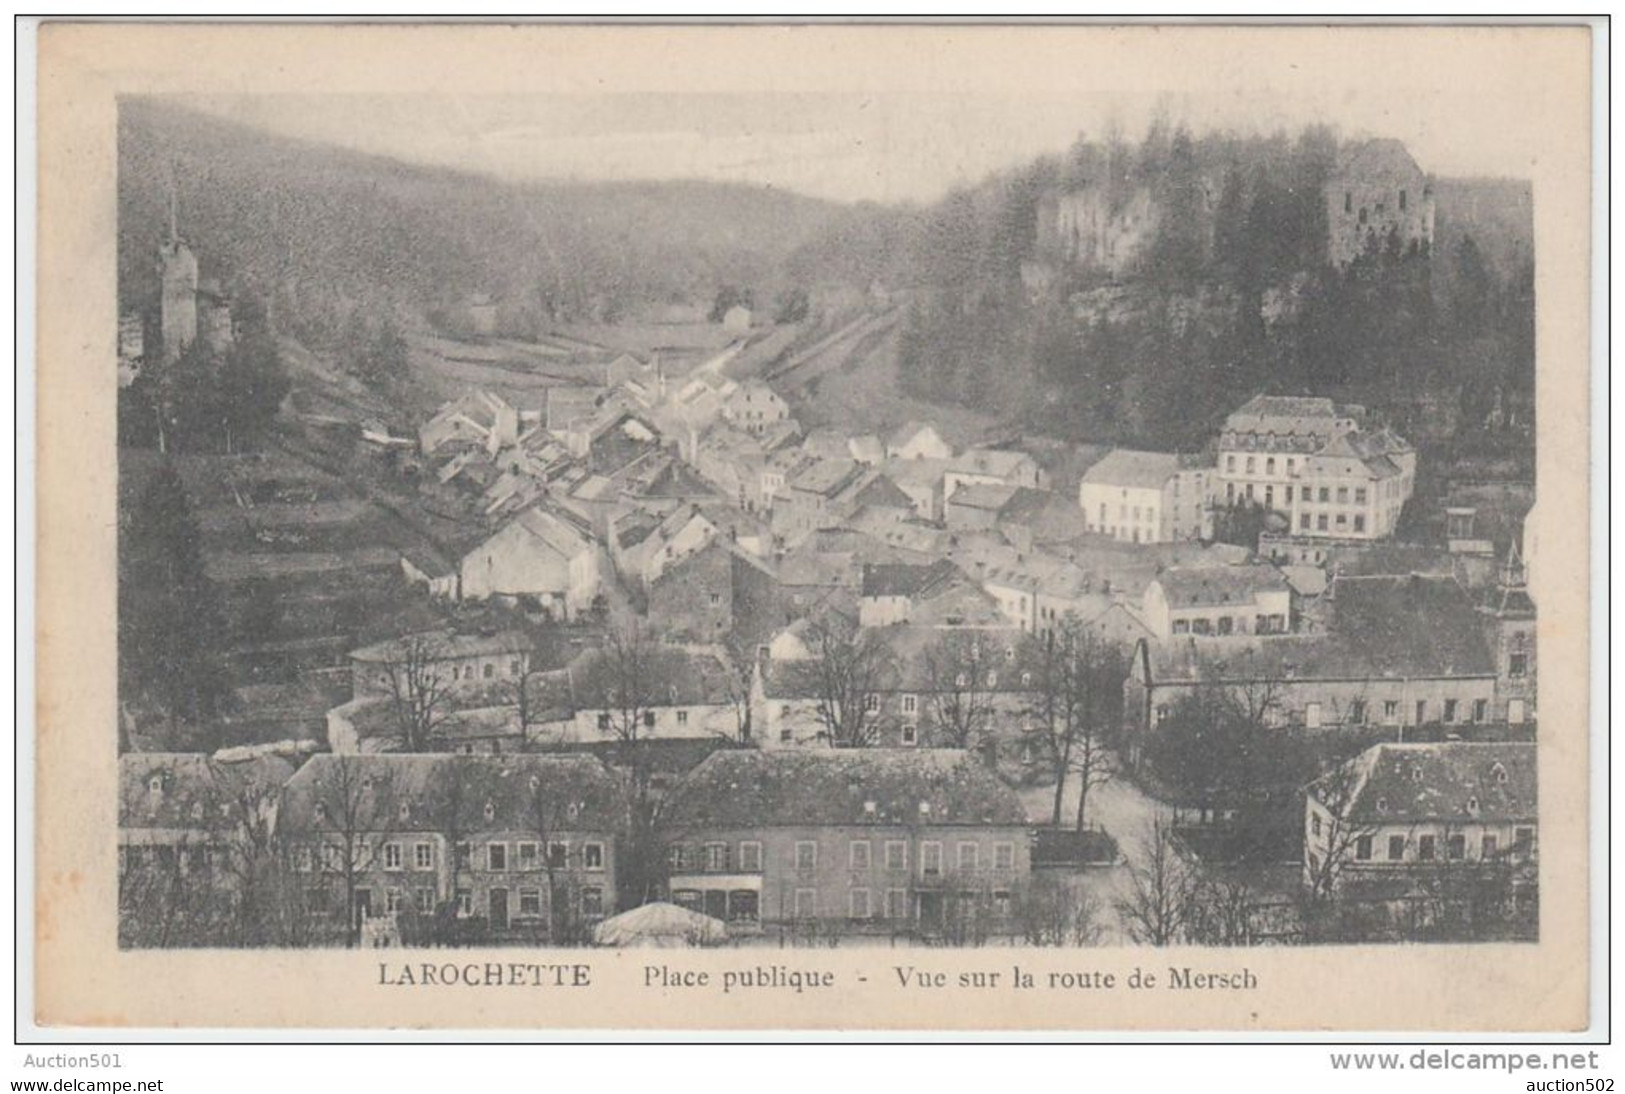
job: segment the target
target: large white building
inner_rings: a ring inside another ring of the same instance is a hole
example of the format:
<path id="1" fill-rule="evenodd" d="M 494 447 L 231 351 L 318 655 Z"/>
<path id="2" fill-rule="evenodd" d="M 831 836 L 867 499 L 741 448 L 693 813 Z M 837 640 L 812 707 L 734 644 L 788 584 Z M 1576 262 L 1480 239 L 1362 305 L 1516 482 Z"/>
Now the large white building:
<path id="1" fill-rule="evenodd" d="M 1084 514 L 1086 529 L 1126 542 L 1151 543 L 1211 537 L 1212 529 L 1211 511 L 1213 468 L 1202 461 L 1169 453 L 1116 449 L 1087 470 L 1080 481 L 1079 502 Z"/>

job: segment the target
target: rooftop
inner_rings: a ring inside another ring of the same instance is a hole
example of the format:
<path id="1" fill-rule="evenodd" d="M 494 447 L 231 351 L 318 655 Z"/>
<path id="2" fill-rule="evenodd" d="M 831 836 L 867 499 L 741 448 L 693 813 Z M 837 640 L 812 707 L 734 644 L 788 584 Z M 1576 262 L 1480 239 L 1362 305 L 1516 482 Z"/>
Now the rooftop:
<path id="1" fill-rule="evenodd" d="M 1025 827 L 1028 821 L 1019 799 L 985 765 L 961 750 L 911 749 L 837 749 L 814 751 L 731 751 L 714 753 L 682 781 L 669 800 L 668 815 L 678 827 L 763 827 L 837 825 L 990 825 Z"/>
<path id="2" fill-rule="evenodd" d="M 1082 484 L 1133 488 L 1160 489 L 1180 470 L 1180 458 L 1178 454 L 1124 449 L 1115 449 L 1089 468 L 1082 476 Z"/>
<path id="3" fill-rule="evenodd" d="M 1445 742 L 1375 745 L 1337 770 L 1311 784 L 1311 792 L 1331 807 L 1348 802 L 1343 816 L 1369 824 L 1400 824 L 1430 822 L 1533 823 L 1538 819 L 1538 788 L 1536 746 L 1531 742 Z"/>

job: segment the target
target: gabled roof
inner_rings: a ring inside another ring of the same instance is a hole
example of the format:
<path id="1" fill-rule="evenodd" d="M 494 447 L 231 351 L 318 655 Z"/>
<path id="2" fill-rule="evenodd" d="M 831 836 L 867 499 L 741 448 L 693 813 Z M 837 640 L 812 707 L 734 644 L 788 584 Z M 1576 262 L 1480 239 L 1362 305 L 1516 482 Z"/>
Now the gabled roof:
<path id="1" fill-rule="evenodd" d="M 347 803 L 353 805 L 358 830 L 385 833 L 450 832 L 469 834 L 499 830 L 612 832 L 618 829 L 623 810 L 620 783 L 598 759 L 579 755 L 523 754 L 484 756 L 397 753 L 360 755 L 318 755 L 307 762 L 285 787 L 279 814 L 278 827 L 295 835 L 333 834 L 343 828 Z"/>
<path id="2" fill-rule="evenodd" d="M 1385 174 L 1422 175 L 1422 170 L 1403 142 L 1393 138 L 1373 138 L 1343 149 L 1340 153 L 1337 168 L 1338 175 L 1350 174 L 1361 175 Z"/>
<path id="3" fill-rule="evenodd" d="M 410 648 L 415 642 L 429 660 L 438 661 L 529 651 L 532 647 L 528 637 L 518 630 L 495 631 L 489 634 L 465 634 L 444 630 L 407 635 L 367 645 L 350 652 L 349 659 L 372 663 L 391 663 L 406 657 Z"/>
<path id="4" fill-rule="evenodd" d="M 888 449 L 902 448 L 917 437 L 921 433 L 928 430 L 940 440 L 941 434 L 933 423 L 916 420 L 909 420 L 889 433 L 885 439 Z"/>
<path id="5" fill-rule="evenodd" d="M 1374 745 L 1333 773 L 1311 783 L 1310 792 L 1327 805 L 1341 809 L 1344 818 L 1364 824 L 1465 823 L 1536 823 L 1539 814 L 1536 746 L 1531 742 L 1445 742 Z"/>
<path id="6" fill-rule="evenodd" d="M 834 497 L 851 484 L 864 470 L 861 465 L 850 459 L 827 459 L 812 464 L 790 481 L 790 487 L 798 491 L 830 497 Z"/>
<path id="7" fill-rule="evenodd" d="M 964 751 L 931 749 L 833 749 L 814 751 L 737 750 L 714 753 L 681 782 L 668 800 L 667 814 L 678 828 L 897 825 L 910 824 L 1026 827 L 1027 819 L 1018 797 L 983 764 Z"/>
<path id="8" fill-rule="evenodd" d="M 926 595 L 934 588 L 964 574 L 953 562 L 943 559 L 927 564 L 887 563 L 862 566 L 860 587 L 862 597 L 916 597 Z"/>
<path id="9" fill-rule="evenodd" d="M 965 508 L 996 512 L 1000 511 L 1016 494 L 1020 487 L 1003 483 L 966 482 L 958 486 L 946 499 L 946 504 L 958 508 Z"/>
<path id="10" fill-rule="evenodd" d="M 649 707 L 719 705 L 731 702 L 732 675 L 720 652 L 714 648 L 651 644 L 636 667 L 643 675 L 637 686 L 646 689 L 636 695 Z M 569 666 L 573 702 L 577 710 L 601 708 L 607 696 L 617 695 L 626 683 L 616 678 L 617 665 L 604 650 L 588 649 L 576 657 Z"/>
<path id="11" fill-rule="evenodd" d="M 1013 473 L 1026 464 L 1035 462 L 1032 457 L 1023 452 L 999 449 L 973 448 L 950 461 L 948 470 L 953 471 L 1003 476 Z"/>

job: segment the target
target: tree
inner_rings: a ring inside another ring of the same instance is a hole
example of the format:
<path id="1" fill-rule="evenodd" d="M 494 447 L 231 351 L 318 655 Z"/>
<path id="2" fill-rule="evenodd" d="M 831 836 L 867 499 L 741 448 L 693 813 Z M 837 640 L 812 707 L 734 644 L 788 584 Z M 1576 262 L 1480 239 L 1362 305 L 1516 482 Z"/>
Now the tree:
<path id="1" fill-rule="evenodd" d="M 1101 908 L 1098 899 L 1077 885 L 1049 874 L 1035 874 L 1015 895 L 1015 912 L 1023 940 L 1031 945 L 1052 947 L 1097 945 L 1104 934 L 1100 924 Z"/>
<path id="2" fill-rule="evenodd" d="M 780 295 L 776 309 L 775 322 L 780 324 L 799 322 L 807 318 L 810 310 L 810 299 L 807 289 L 796 285 Z"/>
<path id="3" fill-rule="evenodd" d="M 205 572 L 201 530 L 180 477 L 173 465 L 165 461 L 143 492 L 119 541 L 119 637 L 120 681 L 126 700 L 142 694 L 157 699 L 171 721 L 197 722 L 210 719 L 227 705 L 230 681 L 220 654 L 227 646 L 219 592 Z"/>
<path id="4" fill-rule="evenodd" d="M 410 361 L 408 344 L 394 320 L 386 317 L 377 327 L 362 339 L 358 339 L 360 347 L 356 354 L 352 370 L 357 377 L 373 386 L 384 387 L 405 380 L 410 375 Z"/>
<path id="5" fill-rule="evenodd" d="M 311 811 L 315 830 L 314 867 L 322 872 L 324 889 L 334 874 L 338 876 L 344 888 L 342 905 L 346 915 L 345 944 L 353 949 L 359 943 L 362 911 L 357 900 L 358 883 L 367 873 L 379 867 L 379 848 L 388 841 L 392 820 L 378 804 L 391 799 L 389 772 L 373 769 L 358 755 L 333 756 L 326 769 L 330 777 L 318 783 Z"/>
<path id="6" fill-rule="evenodd" d="M 924 658 L 935 741 L 945 747 L 968 749 L 981 745 L 990 725 L 993 713 L 993 694 L 989 673 L 996 672 L 1000 659 L 990 654 L 980 635 L 963 631 L 948 631 L 925 650 Z"/>
<path id="7" fill-rule="evenodd" d="M 440 636 L 419 634 L 404 637 L 397 642 L 398 653 L 390 657 L 385 668 L 391 706 L 403 748 L 410 752 L 428 752 L 434 731 L 451 715 L 451 683 L 446 666 L 444 643 Z"/>
<path id="8" fill-rule="evenodd" d="M 1159 817 L 1151 823 L 1141 842 L 1140 856 L 1128 866 L 1128 893 L 1117 901 L 1118 912 L 1131 938 L 1137 943 L 1158 946 L 1170 946 L 1185 940 L 1195 906 L 1198 879 L 1177 848 L 1171 826 Z"/>
<path id="9" fill-rule="evenodd" d="M 1116 705 L 1107 698 L 1120 696 L 1123 676 L 1122 658 L 1072 614 L 1063 617 L 1059 627 L 1029 639 L 1027 662 L 1032 665 L 1033 685 L 1026 714 L 1039 728 L 1042 754 L 1056 782 L 1052 806 L 1052 826 L 1061 826 L 1066 789 L 1075 775 L 1080 790 L 1073 824 L 1078 832 L 1084 829 L 1090 791 L 1114 778 L 1117 760 L 1104 739 Z"/>
<path id="10" fill-rule="evenodd" d="M 622 867 L 620 891 L 625 907 L 637 906 L 655 898 L 664 880 L 663 838 L 660 829 L 660 802 L 653 790 L 653 766 L 647 743 L 655 722 L 655 707 L 669 694 L 672 681 L 672 659 L 635 620 L 611 629 L 596 657 L 588 665 L 580 680 L 586 707 L 599 710 L 600 725 L 614 737 L 617 762 L 629 779 L 627 840 L 618 859 Z"/>
<path id="11" fill-rule="evenodd" d="M 266 434 L 291 386 L 275 337 L 263 323 L 241 323 L 238 334 L 213 376 L 225 451 L 229 453 L 258 442 Z"/>
<path id="12" fill-rule="evenodd" d="M 816 718 L 834 748 L 872 747 L 878 742 L 880 726 L 879 708 L 882 689 L 894 680 L 895 656 L 878 632 L 859 628 L 843 616 L 830 615 L 809 625 L 806 638 L 813 654 L 810 660 L 797 664 L 793 671 L 803 685 L 802 690 L 814 697 Z"/>

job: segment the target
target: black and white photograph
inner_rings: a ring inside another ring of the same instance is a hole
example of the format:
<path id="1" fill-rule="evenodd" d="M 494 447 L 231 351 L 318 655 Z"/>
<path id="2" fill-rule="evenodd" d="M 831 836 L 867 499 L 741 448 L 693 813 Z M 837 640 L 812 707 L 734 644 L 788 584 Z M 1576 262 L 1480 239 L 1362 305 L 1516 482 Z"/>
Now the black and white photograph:
<path id="1" fill-rule="evenodd" d="M 830 78 L 637 81 L 607 62 L 604 79 L 448 88 L 217 79 L 119 90 L 108 107 L 107 307 L 75 311 L 111 351 L 87 371 L 109 409 L 110 525 L 97 532 L 117 580 L 100 624 L 116 660 L 116 699 L 76 739 L 83 762 L 116 766 L 116 801 L 95 806 L 120 960 L 267 961 L 277 968 L 362 969 L 370 992 L 475 985 L 473 969 L 622 970 L 648 993 L 694 988 L 692 967 L 740 969 L 733 991 L 815 992 L 826 960 L 845 990 L 957 986 L 993 990 L 1114 988 L 1105 974 L 1022 970 L 1151 969 L 1192 995 L 1272 990 L 1269 970 L 1341 959 L 1381 968 L 1587 945 L 1555 921 L 1543 844 L 1565 843 L 1560 893 L 1585 893 L 1585 680 L 1585 395 L 1554 402 L 1548 320 L 1566 314 L 1584 366 L 1584 291 L 1550 312 L 1547 187 L 1528 124 L 1475 117 L 1467 89 L 1393 79 L 1397 59 L 1318 83 L 1285 61 L 1257 79 L 1203 62 L 1177 77 L 1165 41 L 1078 38 L 1114 65 L 1042 81 L 1073 40 L 1057 28 L 1021 90 L 1000 90 L 992 49 L 978 77 L 895 88 Z M 793 53 L 794 32 L 736 26 L 725 41 Z M 1572 575 L 1562 647 L 1550 646 L 1546 591 Z M 675 66 L 720 57 L 693 27 L 671 39 Z M 1554 479 L 1548 444 L 1582 453 Z"/>

